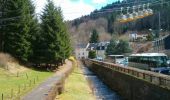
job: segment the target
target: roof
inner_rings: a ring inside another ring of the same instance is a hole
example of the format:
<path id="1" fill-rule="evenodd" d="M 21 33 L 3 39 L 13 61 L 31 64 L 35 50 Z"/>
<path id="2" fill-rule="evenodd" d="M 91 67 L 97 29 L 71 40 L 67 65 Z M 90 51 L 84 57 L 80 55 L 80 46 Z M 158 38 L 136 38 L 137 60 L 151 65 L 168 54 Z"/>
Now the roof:
<path id="1" fill-rule="evenodd" d="M 138 54 L 132 54 L 129 56 L 148 56 L 146 57 L 155 56 L 168 56 L 166 54 L 162 53 L 140 53 Z"/>
<path id="2" fill-rule="evenodd" d="M 92 49 L 90 48 L 97 49 L 97 44 L 95 43 L 89 43 L 89 47 L 88 45 L 87 49 L 90 50 Z"/>
<path id="3" fill-rule="evenodd" d="M 76 48 L 86 48 L 87 44 L 78 44 L 77 43 Z"/>
<path id="4" fill-rule="evenodd" d="M 89 50 L 93 49 L 94 50 L 98 50 L 98 49 L 102 50 L 100 49 L 105 50 L 107 46 L 108 46 L 110 42 L 100 42 L 98 43 L 89 43 L 88 47 L 86 48 Z M 101 49 L 101 47 L 102 47 L 102 48 Z"/>

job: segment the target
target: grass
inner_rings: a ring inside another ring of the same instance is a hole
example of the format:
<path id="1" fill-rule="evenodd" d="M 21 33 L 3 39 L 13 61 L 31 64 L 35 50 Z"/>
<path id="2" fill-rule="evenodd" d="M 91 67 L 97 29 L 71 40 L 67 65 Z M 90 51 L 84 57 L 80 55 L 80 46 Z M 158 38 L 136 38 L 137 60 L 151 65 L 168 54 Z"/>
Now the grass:
<path id="1" fill-rule="evenodd" d="M 89 87 L 88 84 L 88 83 L 79 67 L 75 67 L 74 70 L 70 76 L 69 74 L 69 76 L 65 83 L 65 92 L 57 97 L 56 100 L 59 100 L 57 99 L 62 100 L 95 100 L 95 98 L 92 93 L 92 92 Z"/>
<path id="2" fill-rule="evenodd" d="M 3 92 L 4 98 L 5 100 L 10 99 L 8 100 L 12 99 L 9 97 L 13 96 L 15 99 L 19 97 L 20 96 L 22 96 L 28 92 L 36 86 L 42 82 L 49 77 L 53 75 L 53 73 L 51 72 L 42 72 L 30 69 L 28 69 L 23 72 L 17 73 L 18 74 L 11 73 L 6 70 L 2 68 L 0 68 L 0 97 L 0 99 Z M 34 83 L 35 80 L 35 85 Z M 31 85 L 30 83 L 31 81 Z"/>

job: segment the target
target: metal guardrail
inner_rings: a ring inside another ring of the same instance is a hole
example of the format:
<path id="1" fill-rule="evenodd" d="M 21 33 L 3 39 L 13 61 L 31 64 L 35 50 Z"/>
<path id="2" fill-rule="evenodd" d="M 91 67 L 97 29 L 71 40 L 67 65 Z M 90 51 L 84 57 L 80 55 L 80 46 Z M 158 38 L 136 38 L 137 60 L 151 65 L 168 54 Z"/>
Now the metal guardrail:
<path id="1" fill-rule="evenodd" d="M 166 75 L 154 72 L 143 70 L 131 67 L 126 67 L 119 65 L 111 63 L 94 60 L 88 59 L 86 60 L 88 61 L 92 64 L 93 62 L 93 64 L 102 65 L 102 66 L 113 70 L 116 71 L 129 75 L 133 76 L 134 77 L 138 78 L 151 83 L 162 87 L 170 89 L 170 76 L 168 75 Z"/>

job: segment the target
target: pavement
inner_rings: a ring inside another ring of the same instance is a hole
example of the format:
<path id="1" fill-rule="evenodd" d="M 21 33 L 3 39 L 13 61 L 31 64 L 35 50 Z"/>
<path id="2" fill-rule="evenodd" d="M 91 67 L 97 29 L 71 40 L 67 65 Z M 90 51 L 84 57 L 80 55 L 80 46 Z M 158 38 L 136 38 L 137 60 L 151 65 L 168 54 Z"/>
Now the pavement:
<path id="1" fill-rule="evenodd" d="M 67 60 L 66 63 L 65 65 L 64 63 L 64 65 L 60 67 L 60 70 L 56 72 L 53 76 L 49 78 L 38 86 L 38 87 L 35 88 L 30 92 L 21 98 L 21 100 L 46 100 L 48 94 L 51 89 L 56 83 L 60 82 L 60 79 L 61 81 L 64 76 L 65 78 L 65 74 L 63 74 L 72 68 L 72 62 Z"/>

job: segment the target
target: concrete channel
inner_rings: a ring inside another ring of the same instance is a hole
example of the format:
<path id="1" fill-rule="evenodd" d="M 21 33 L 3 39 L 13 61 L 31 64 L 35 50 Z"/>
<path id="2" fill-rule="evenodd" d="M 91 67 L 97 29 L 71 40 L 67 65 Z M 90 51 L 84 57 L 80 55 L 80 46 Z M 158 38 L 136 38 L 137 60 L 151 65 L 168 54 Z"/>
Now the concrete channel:
<path id="1" fill-rule="evenodd" d="M 120 96 L 114 91 L 113 91 L 102 82 L 95 74 L 86 67 L 85 66 L 81 64 L 81 68 L 83 71 L 83 72 L 87 79 L 89 83 L 91 90 L 92 88 L 93 95 L 95 95 L 97 100 L 122 100 Z"/>

